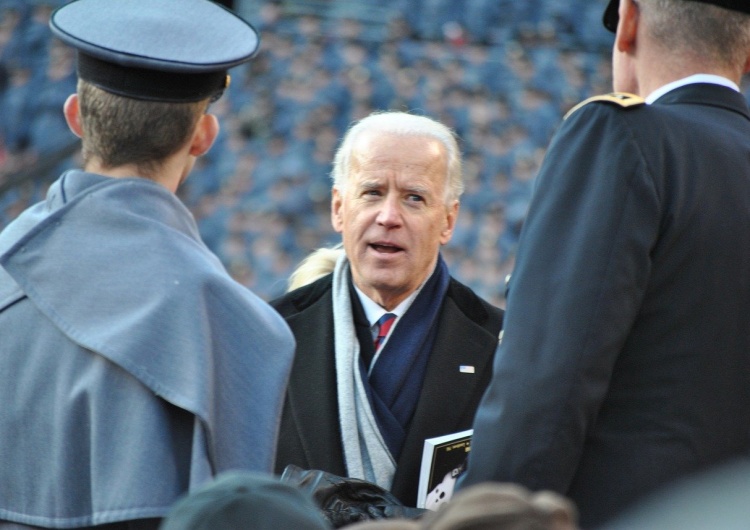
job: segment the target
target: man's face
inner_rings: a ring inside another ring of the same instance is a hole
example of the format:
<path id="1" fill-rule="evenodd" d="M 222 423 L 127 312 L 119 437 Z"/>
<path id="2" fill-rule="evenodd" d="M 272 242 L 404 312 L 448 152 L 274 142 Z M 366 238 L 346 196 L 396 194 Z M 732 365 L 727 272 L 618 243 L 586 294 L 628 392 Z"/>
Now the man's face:
<path id="1" fill-rule="evenodd" d="M 450 240 L 459 209 L 458 200 L 446 205 L 447 153 L 441 141 L 425 136 L 408 136 L 369 132 L 363 132 L 355 140 L 350 163 L 350 173 L 341 190 L 334 188 L 332 200 L 332 222 L 334 229 L 342 235 L 345 250 L 350 262 L 354 282 L 365 294 L 387 309 L 392 309 L 419 287 L 434 270 L 440 246 Z"/>

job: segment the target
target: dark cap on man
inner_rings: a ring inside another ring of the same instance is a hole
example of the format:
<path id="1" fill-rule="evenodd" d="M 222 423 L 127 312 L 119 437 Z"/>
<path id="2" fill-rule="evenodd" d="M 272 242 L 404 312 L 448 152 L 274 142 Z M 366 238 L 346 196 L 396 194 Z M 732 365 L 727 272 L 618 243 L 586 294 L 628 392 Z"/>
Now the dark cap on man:
<path id="1" fill-rule="evenodd" d="M 714 5 L 728 9 L 750 14 L 750 1 L 746 0 L 683 0 L 686 1 L 695 1 Z M 604 12 L 603 21 L 605 28 L 614 33 L 616 31 L 619 18 L 618 12 L 619 0 L 611 0 Z"/>
<path id="2" fill-rule="evenodd" d="M 219 97 L 228 84 L 227 69 L 249 60 L 258 49 L 259 35 L 251 25 L 224 7 L 208 0 L 75 0 L 57 9 L 51 16 L 50 27 L 57 37 L 78 51 L 78 77 L 106 91 L 122 96 L 151 101 L 190 102 Z"/>

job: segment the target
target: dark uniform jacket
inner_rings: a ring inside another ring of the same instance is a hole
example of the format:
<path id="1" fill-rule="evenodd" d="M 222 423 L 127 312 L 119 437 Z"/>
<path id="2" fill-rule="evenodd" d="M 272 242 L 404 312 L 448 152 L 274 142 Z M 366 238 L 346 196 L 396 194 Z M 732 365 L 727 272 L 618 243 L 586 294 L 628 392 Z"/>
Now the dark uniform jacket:
<path id="1" fill-rule="evenodd" d="M 516 481 L 534 489 L 549 488 L 568 495 L 579 505 L 583 527 L 595 526 L 645 494 L 674 479 L 749 451 L 750 447 L 750 112 L 742 95 L 726 87 L 705 83 L 686 85 L 664 95 L 653 104 L 626 107 L 607 101 L 589 102 L 566 119 L 550 145 L 524 227 L 509 292 L 504 338 L 495 360 L 493 380 L 477 414 L 469 468 L 459 487 L 487 480 Z"/>
<path id="2" fill-rule="evenodd" d="M 420 397 L 399 459 L 391 490 L 407 506 L 415 506 L 424 439 L 470 429 L 476 408 L 490 377 L 491 365 L 502 323 L 502 311 L 484 301 L 466 286 L 451 278 L 439 317 L 438 332 L 428 365 Z M 297 350 L 284 407 L 275 470 L 280 474 L 289 463 L 306 469 L 317 469 L 347 477 L 343 455 L 337 403 L 332 298 L 332 274 L 270 302 L 285 318 L 297 340 Z M 358 296 L 352 297 L 354 316 L 362 348 L 373 348 L 371 335 Z M 475 373 L 461 373 L 460 365 L 475 366 Z"/>

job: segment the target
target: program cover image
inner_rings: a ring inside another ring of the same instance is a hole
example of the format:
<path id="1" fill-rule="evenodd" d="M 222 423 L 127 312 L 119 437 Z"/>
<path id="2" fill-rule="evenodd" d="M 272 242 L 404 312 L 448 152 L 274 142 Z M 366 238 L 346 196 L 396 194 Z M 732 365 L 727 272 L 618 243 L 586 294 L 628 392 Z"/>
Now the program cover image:
<path id="1" fill-rule="evenodd" d="M 442 504 L 451 498 L 456 481 L 465 468 L 468 455 L 470 451 L 473 430 L 468 430 L 425 440 L 422 461 L 418 491 L 417 507 L 435 510 Z"/>

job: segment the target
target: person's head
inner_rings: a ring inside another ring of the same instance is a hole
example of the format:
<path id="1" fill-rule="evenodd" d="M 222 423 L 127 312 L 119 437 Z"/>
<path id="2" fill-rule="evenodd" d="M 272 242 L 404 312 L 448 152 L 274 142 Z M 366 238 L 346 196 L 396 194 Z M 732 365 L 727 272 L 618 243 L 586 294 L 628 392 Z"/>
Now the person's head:
<path id="1" fill-rule="evenodd" d="M 332 273 L 339 258 L 344 252 L 342 245 L 339 244 L 331 248 L 324 247 L 315 250 L 303 260 L 290 276 L 287 290 L 288 292 L 309 284 L 326 275 Z"/>
<path id="2" fill-rule="evenodd" d="M 86 81 L 78 79 L 77 96 L 69 98 L 65 108 L 65 114 L 72 131 L 82 138 L 82 149 L 85 168 L 94 166 L 106 171 L 125 166 L 133 166 L 139 175 L 148 178 L 158 174 L 164 161 L 179 151 L 193 139 L 198 123 L 204 131 L 201 144 L 191 153 L 197 156 L 207 151 L 218 132 L 218 125 L 213 116 L 207 115 L 208 100 L 186 103 L 146 101 L 122 96 L 108 92 Z"/>
<path id="3" fill-rule="evenodd" d="M 615 90 L 638 93 L 639 89 L 638 70 L 635 60 L 639 51 L 638 45 L 650 47 L 650 56 L 643 61 L 653 64 L 653 57 L 663 57 L 664 61 L 655 68 L 674 69 L 676 75 L 688 73 L 718 73 L 738 81 L 750 65 L 750 3 L 733 0 L 611 0 L 605 12 L 604 21 L 606 28 L 616 32 L 615 44 L 613 50 L 613 77 Z"/>
<path id="4" fill-rule="evenodd" d="M 228 69 L 250 59 L 258 48 L 258 34 L 248 23 L 220 5 L 206 0 L 74 0 L 57 9 L 50 18 L 50 27 L 56 36 L 76 49 L 79 82 L 77 91 L 65 104 L 65 117 L 74 133 L 82 137 L 85 168 L 114 176 L 132 174 L 153 178 L 169 163 L 170 173 L 183 179 L 192 167 L 195 158 L 209 149 L 218 132 L 218 122 L 215 117 L 206 113 L 209 103 L 221 96 L 229 81 Z"/>
<path id="5" fill-rule="evenodd" d="M 291 529 L 326 530 L 332 528 L 310 495 L 299 488 L 280 481 L 278 477 L 249 471 L 228 471 L 219 475 L 212 481 L 178 500 L 161 523 L 160 530 L 232 530 L 244 528 L 251 528 L 261 530 Z"/>
<path id="6" fill-rule="evenodd" d="M 335 230 L 341 234 L 355 284 L 369 297 L 390 310 L 415 291 L 433 272 L 441 246 L 451 239 L 459 209 L 459 198 L 463 190 L 460 153 L 455 135 L 449 128 L 429 118 L 401 112 L 385 112 L 370 115 L 353 125 L 346 134 L 334 160 L 333 170 L 332 223 Z"/>
<path id="7" fill-rule="evenodd" d="M 457 492 L 449 501 L 445 502 L 435 511 L 428 511 L 417 520 L 398 518 L 368 521 L 351 525 L 346 529 L 357 530 L 578 530 L 578 514 L 575 505 L 567 498 L 551 491 L 543 491 L 533 492 L 517 484 L 484 482 Z"/>

